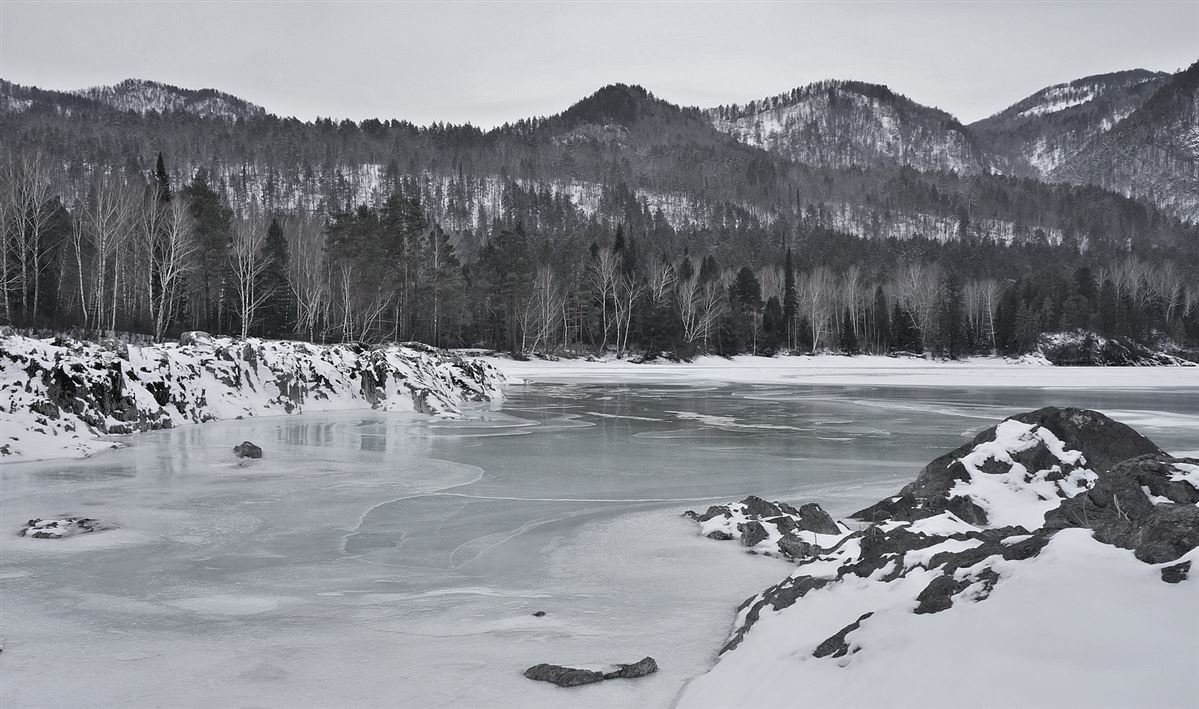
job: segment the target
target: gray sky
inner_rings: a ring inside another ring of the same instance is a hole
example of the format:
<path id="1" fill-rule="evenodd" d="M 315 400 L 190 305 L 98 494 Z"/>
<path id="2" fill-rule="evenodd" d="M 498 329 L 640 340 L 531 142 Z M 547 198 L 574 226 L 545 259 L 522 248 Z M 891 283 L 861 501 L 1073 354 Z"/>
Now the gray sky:
<path id="1" fill-rule="evenodd" d="M 194 88 L 215 87 L 264 106 L 271 112 L 302 117 L 403 118 L 422 124 L 438 120 L 489 126 L 529 116 L 555 113 L 607 83 L 638 83 L 673 103 L 707 106 L 764 97 L 825 78 L 848 78 L 884 84 L 922 103 L 938 106 L 968 123 L 999 110 L 1042 87 L 1092 74 L 1137 67 L 1173 71 L 1199 60 L 1199 0 L 1171 2 L 1017 2 L 761 3 L 492 2 L 478 3 L 165 2 L 65 3 L 0 0 L 0 78 L 46 88 L 73 89 L 138 77 Z"/>

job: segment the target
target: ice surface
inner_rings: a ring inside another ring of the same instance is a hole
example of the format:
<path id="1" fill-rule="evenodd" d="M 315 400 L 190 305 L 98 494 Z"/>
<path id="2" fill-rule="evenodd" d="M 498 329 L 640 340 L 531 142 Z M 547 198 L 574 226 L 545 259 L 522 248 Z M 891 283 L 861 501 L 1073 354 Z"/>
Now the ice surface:
<path id="1" fill-rule="evenodd" d="M 742 600 L 783 578 L 794 566 L 701 538 L 680 512 L 753 494 L 794 503 L 817 501 L 838 517 L 894 492 L 932 457 L 961 444 L 964 414 L 986 406 L 1007 414 L 1052 402 L 1103 408 L 1105 393 L 772 385 L 534 385 L 513 387 L 500 410 L 474 409 L 460 422 L 404 413 L 338 412 L 217 422 L 131 436 L 128 447 L 83 460 L 4 463 L 0 470 L 0 637 L 0 706 L 344 706 L 641 707 L 668 707 L 685 681 L 708 670 Z M 598 668 L 650 654 L 662 671 L 636 682 L 611 682 L 570 692 L 521 677 L 523 669 L 540 661 Z M 60 540 L 29 540 L 15 535 L 28 518 L 82 515 L 112 522 L 119 528 Z M 1199 399 L 1180 389 L 1118 394 L 1120 407 L 1199 418 Z M 685 411 L 742 422 L 806 430 L 729 428 L 707 419 L 679 419 L 668 411 Z M 264 447 L 264 459 L 239 466 L 229 448 L 244 439 Z M 1165 447 L 1195 447 L 1187 428 L 1148 432 Z M 910 410 L 864 406 L 862 402 L 909 402 Z M 855 439 L 851 444 L 820 440 L 830 432 Z M 672 430 L 684 437 L 643 437 Z"/>

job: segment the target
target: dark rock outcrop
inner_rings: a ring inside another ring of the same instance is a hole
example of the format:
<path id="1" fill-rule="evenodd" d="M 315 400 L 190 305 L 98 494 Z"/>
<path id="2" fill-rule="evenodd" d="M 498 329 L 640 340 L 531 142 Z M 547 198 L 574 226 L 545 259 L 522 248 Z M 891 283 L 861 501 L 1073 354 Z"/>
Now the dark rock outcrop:
<path id="1" fill-rule="evenodd" d="M 867 612 L 832 636 L 821 642 L 813 653 L 814 657 L 821 658 L 830 656 L 835 657 L 841 657 L 857 651 L 856 647 L 851 649 L 846 639 L 850 633 L 860 628 L 862 622 L 872 616 L 873 612 Z"/>
<path id="2" fill-rule="evenodd" d="M 1094 530 L 1096 540 L 1134 551 L 1137 558 L 1148 563 L 1161 563 L 1174 560 L 1199 545 L 1199 507 L 1194 506 L 1199 497 L 1199 491 L 1185 481 L 1172 479 L 1173 463 L 1199 465 L 1197 459 L 1176 459 L 1162 452 L 1126 460 L 1101 473 L 1097 482 L 1088 492 L 1065 501 L 1062 506 L 1046 514 L 1046 527 L 1051 530 L 1078 527 Z"/>
<path id="3" fill-rule="evenodd" d="M 233 448 L 234 454 L 239 458 L 261 459 L 263 456 L 263 451 L 259 446 L 248 441 L 244 441 Z"/>
<path id="4" fill-rule="evenodd" d="M 529 668 L 523 673 L 526 677 L 533 680 L 550 682 L 561 687 L 571 687 L 594 683 L 606 680 L 642 677 L 658 671 L 658 666 L 654 658 L 648 656 L 635 663 L 629 664 L 617 664 L 617 669 L 606 673 L 592 670 L 574 668 L 542 663 Z"/>
<path id="5" fill-rule="evenodd" d="M 210 333 L 203 331 L 187 331 L 180 334 L 179 343 L 182 346 L 212 346 L 214 343 L 214 338 Z"/>
<path id="6" fill-rule="evenodd" d="M 988 521 L 984 510 L 973 502 L 950 492 L 958 482 L 968 481 L 971 475 L 961 461 L 978 446 L 995 440 L 997 427 L 992 427 L 980 433 L 970 442 L 932 461 L 920 472 L 915 481 L 905 486 L 899 494 L 854 513 L 852 517 L 872 522 L 890 519 L 909 521 L 925 518 L 949 511 L 970 524 L 985 525 Z M 1073 408 L 1046 407 L 1035 411 L 1016 415 L 1009 419 L 1046 429 L 1066 444 L 1068 450 L 1084 451 L 1084 459 L 1075 467 L 1085 467 L 1100 474 L 1121 461 L 1143 455 L 1164 453 L 1156 445 L 1130 427 L 1095 411 Z M 1069 471 L 1042 442 L 1027 449 L 1014 453 L 1011 459 L 1031 471 L 1043 470 L 1059 464 L 1063 476 Z M 1001 471 L 984 467 L 983 472 L 989 473 Z M 993 466 L 1002 465 L 995 461 L 986 461 Z"/>
<path id="7" fill-rule="evenodd" d="M 733 651 L 764 612 L 784 610 L 812 591 L 836 593 L 841 582 L 885 584 L 908 577 L 911 571 L 934 572 L 898 612 L 940 613 L 961 602 L 983 602 L 1010 573 L 1011 563 L 1036 558 L 1058 532 L 1070 527 L 1093 530 L 1096 541 L 1130 549 L 1141 562 L 1167 565 L 1199 546 L 1199 495 L 1194 476 L 1199 460 L 1173 458 L 1129 427 L 1091 410 L 1048 407 L 1012 417 L 978 434 L 973 441 L 933 461 L 901 492 L 855 514 L 873 524 L 851 534 L 814 504 L 798 508 L 755 498 L 709 509 L 707 529 L 718 523 L 718 514 L 734 521 L 743 543 L 753 547 L 770 535 L 770 524 L 780 532 L 779 550 L 797 563 L 797 570 L 788 578 L 745 601 L 739 609 L 739 623 L 721 652 Z M 843 657 L 860 649 L 847 639 L 874 611 L 861 616 L 812 650 L 815 657 Z M 1187 561 L 1160 568 L 1162 580 L 1170 584 L 1187 581 L 1191 564 Z M 828 549 L 806 540 L 808 532 L 840 535 Z M 1006 503 L 1016 506 L 1017 514 L 1004 514 Z M 984 479 L 994 475 L 1000 485 Z"/>
<path id="8" fill-rule="evenodd" d="M 741 533 L 741 541 L 744 546 L 752 547 L 767 539 L 769 535 L 764 526 L 760 522 L 754 521 L 740 524 L 738 528 Z"/>
<path id="9" fill-rule="evenodd" d="M 1161 569 L 1161 577 L 1164 582 L 1173 584 L 1180 583 L 1188 578 L 1191 565 L 1191 561 L 1186 561 L 1170 566 Z"/>
<path id="10" fill-rule="evenodd" d="M 524 673 L 525 677 L 533 680 L 549 682 L 562 687 L 572 687 L 599 682 L 605 679 L 604 673 L 590 670 L 571 668 L 550 664 L 543 663 L 528 668 Z"/>
<path id="11" fill-rule="evenodd" d="M 605 680 L 623 678 L 639 678 L 658 671 L 658 666 L 654 658 L 648 656 L 637 662 L 630 664 L 619 664 L 617 670 L 603 674 Z"/>

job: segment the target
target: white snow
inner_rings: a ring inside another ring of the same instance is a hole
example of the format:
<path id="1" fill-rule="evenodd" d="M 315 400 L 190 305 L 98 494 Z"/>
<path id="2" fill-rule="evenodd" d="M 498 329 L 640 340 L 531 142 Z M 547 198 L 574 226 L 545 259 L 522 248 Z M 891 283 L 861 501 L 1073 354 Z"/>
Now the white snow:
<path id="1" fill-rule="evenodd" d="M 595 361 L 561 359 L 518 361 L 496 356 L 484 358 L 512 379 L 548 383 L 590 382 L 803 384 L 818 385 L 947 387 L 954 388 L 1033 388 L 1095 390 L 1097 369 L 1088 367 L 1057 367 L 1015 363 L 999 358 L 976 357 L 950 362 L 913 358 L 827 355 L 762 357 L 742 355 L 728 359 L 706 355 L 687 363 L 658 362 L 638 364 L 618 359 Z M 1199 368 L 1147 367 L 1103 368 L 1101 389 L 1199 389 Z"/>
<path id="2" fill-rule="evenodd" d="M 989 707 L 1193 707 L 1193 664 L 1199 649 L 1199 589 L 1193 579 L 1179 584 L 1162 583 L 1158 568 L 1136 560 L 1131 552 L 1096 542 L 1086 530 L 1059 531 L 1038 557 L 1022 562 L 991 565 L 1003 578 L 984 602 L 957 601 L 949 610 L 929 615 L 912 615 L 913 598 L 934 575 L 917 572 L 888 584 L 849 577 L 840 584 L 812 592 L 783 612 L 767 612 L 737 649 L 722 656 L 712 671 L 692 681 L 680 696 L 679 709 L 794 705 L 801 696 L 805 705 L 867 707 L 959 707 L 964 703 Z M 817 644 L 870 610 L 875 612 L 847 640 L 862 652 L 835 659 L 810 656 Z M 1199 549 L 1182 558 L 1199 562 Z"/>
<path id="3" fill-rule="evenodd" d="M 1184 481 L 1188 483 L 1193 487 L 1199 490 L 1199 465 L 1175 462 L 1172 467 L 1175 469 L 1170 475 L 1170 481 Z"/>
<path id="4" fill-rule="evenodd" d="M 979 444 L 960 461 L 970 475 L 969 481 L 958 481 L 948 495 L 968 497 L 986 512 L 989 524 L 998 527 L 1016 525 L 1032 530 L 1042 527 L 1045 513 L 1060 506 L 1063 497 L 1073 497 L 1088 489 L 1098 477 L 1093 471 L 1078 466 L 1086 463 L 1080 451 L 1065 449 L 1062 441 L 1048 429 L 1014 420 L 1005 420 L 997 426 L 995 440 Z M 1062 463 L 1045 470 L 1030 471 L 1023 465 L 1013 460 L 1012 454 L 1028 450 L 1042 444 Z M 1002 463 L 1006 471 L 998 473 L 987 473 L 980 469 L 989 459 Z M 1062 473 L 1063 465 L 1072 468 L 1062 480 L 1049 480 L 1048 476 Z"/>

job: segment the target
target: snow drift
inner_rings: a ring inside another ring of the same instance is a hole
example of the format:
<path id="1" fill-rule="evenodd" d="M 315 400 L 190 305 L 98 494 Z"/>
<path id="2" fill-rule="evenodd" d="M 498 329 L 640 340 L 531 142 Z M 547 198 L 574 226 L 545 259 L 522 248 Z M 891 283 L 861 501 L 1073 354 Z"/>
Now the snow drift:
<path id="1" fill-rule="evenodd" d="M 489 364 L 416 343 L 373 348 L 351 344 L 322 346 L 299 342 L 213 338 L 202 333 L 187 333 L 181 343 L 141 347 L 110 343 L 100 344 L 61 338 L 45 340 L 9 334 L 0 339 L 0 455 L 32 459 L 65 456 L 85 456 L 114 444 L 98 436 L 168 428 L 181 424 L 242 417 L 359 408 L 419 412 L 444 417 L 460 417 L 462 403 L 500 398 L 504 376 Z"/>
<path id="2" fill-rule="evenodd" d="M 1196 582 L 1190 570 L 1199 553 L 1199 460 L 1171 457 L 1134 430 L 1092 410 L 1048 408 L 1011 417 L 931 463 L 898 494 L 856 513 L 854 525 L 839 524 L 843 534 L 821 536 L 784 520 L 794 508 L 753 498 L 694 516 L 704 534 L 716 539 L 737 538 L 759 554 L 776 548 L 797 562 L 797 569 L 782 582 L 747 600 L 738 611 L 733 632 L 716 667 L 684 688 L 678 707 L 783 706 L 800 696 L 817 705 L 870 706 L 956 706 L 965 701 L 983 706 L 1188 706 L 1193 700 L 1189 669 L 1199 655 Z"/>

